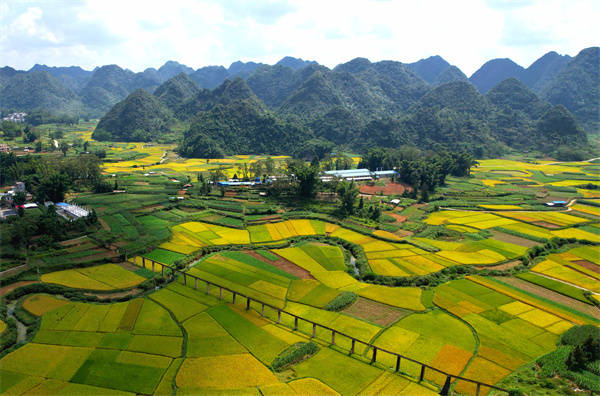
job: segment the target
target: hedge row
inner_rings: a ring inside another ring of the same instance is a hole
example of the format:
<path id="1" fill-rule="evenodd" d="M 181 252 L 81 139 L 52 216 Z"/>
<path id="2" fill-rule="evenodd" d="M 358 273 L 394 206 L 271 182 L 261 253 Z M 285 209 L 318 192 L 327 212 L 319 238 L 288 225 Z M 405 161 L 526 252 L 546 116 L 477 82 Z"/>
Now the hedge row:
<path id="1" fill-rule="evenodd" d="M 272 362 L 271 367 L 274 371 L 279 372 L 313 355 L 318 352 L 319 348 L 313 341 L 306 343 L 301 342 L 291 346 L 285 350 Z"/>
<path id="2" fill-rule="evenodd" d="M 325 306 L 324 309 L 330 311 L 338 311 L 355 302 L 358 297 L 356 293 L 347 291 L 345 291 L 338 295 Z"/>

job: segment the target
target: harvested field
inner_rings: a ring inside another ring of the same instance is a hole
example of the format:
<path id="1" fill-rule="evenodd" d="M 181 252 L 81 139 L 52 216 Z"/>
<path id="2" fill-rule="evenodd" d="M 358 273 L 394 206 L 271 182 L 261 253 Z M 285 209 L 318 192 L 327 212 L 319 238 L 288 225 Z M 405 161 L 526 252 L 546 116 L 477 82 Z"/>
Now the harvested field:
<path id="1" fill-rule="evenodd" d="M 489 230 L 492 234 L 494 239 L 504 242 L 511 243 L 513 244 L 530 248 L 534 246 L 541 245 L 541 243 L 533 241 L 529 239 L 511 235 L 503 232 L 491 229 L 493 230 Z"/>
<path id="2" fill-rule="evenodd" d="M 71 246 L 78 245 L 88 242 L 91 240 L 85 236 L 84 237 L 80 237 L 68 240 L 63 241 L 58 244 L 62 246 L 65 247 Z"/>
<path id="3" fill-rule="evenodd" d="M 110 227 L 102 218 L 98 218 L 98 221 L 103 229 L 107 231 L 110 231 Z"/>
<path id="4" fill-rule="evenodd" d="M 351 306 L 343 310 L 343 312 L 361 319 L 364 319 L 370 322 L 387 327 L 398 320 L 407 315 L 411 312 L 392 307 L 388 305 L 376 302 L 365 298 L 359 297 Z"/>
<path id="5" fill-rule="evenodd" d="M 399 183 L 388 183 L 384 186 L 378 186 L 376 185 L 370 186 L 366 184 L 360 187 L 360 193 L 364 194 L 373 195 L 381 195 L 382 191 L 384 195 L 400 195 L 406 191 L 412 191 L 412 188 L 410 186 Z"/>
<path id="6" fill-rule="evenodd" d="M 278 260 L 274 261 L 269 261 L 259 254 L 253 251 L 243 251 L 247 254 L 276 267 L 284 271 L 301 279 L 314 279 L 310 272 L 302 268 L 280 256 Z"/>
<path id="7" fill-rule="evenodd" d="M 529 292 L 555 302 L 574 309 L 598 319 L 600 319 L 600 309 L 596 307 L 589 305 L 558 293 L 517 278 L 511 277 L 498 277 L 497 279 L 520 289 L 524 291 Z"/>
<path id="8" fill-rule="evenodd" d="M 591 271 L 598 273 L 600 273 L 600 266 L 597 265 L 587 260 L 578 260 L 572 262 L 583 267 Z"/>
<path id="9" fill-rule="evenodd" d="M 393 212 L 386 212 L 386 214 L 391 215 L 389 216 L 394 217 L 397 221 L 397 223 L 402 223 L 406 221 L 408 219 L 404 216 L 400 215 Z"/>
<path id="10" fill-rule="evenodd" d="M 541 221 L 535 221 L 537 222 L 533 222 L 532 224 L 546 228 L 550 229 L 554 229 L 561 228 L 557 225 L 552 223 Z"/>
<path id="11" fill-rule="evenodd" d="M 139 267 L 129 262 L 122 262 L 116 264 L 127 270 L 135 272 L 136 271 L 140 269 Z"/>

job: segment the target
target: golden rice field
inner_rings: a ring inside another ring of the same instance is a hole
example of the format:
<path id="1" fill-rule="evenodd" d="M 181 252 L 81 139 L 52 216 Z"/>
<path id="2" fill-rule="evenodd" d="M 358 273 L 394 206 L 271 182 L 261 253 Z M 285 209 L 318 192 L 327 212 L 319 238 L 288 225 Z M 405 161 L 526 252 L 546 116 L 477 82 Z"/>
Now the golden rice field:
<path id="1" fill-rule="evenodd" d="M 144 281 L 145 278 L 123 268 L 115 264 L 104 264 L 98 266 L 72 269 L 54 272 L 42 275 L 41 280 L 46 283 L 52 283 L 75 288 L 97 290 L 101 290 L 124 289 L 132 287 Z"/>
<path id="2" fill-rule="evenodd" d="M 600 258 L 597 247 L 591 246 L 581 246 L 562 253 L 558 253 L 547 256 L 545 260 L 535 265 L 531 270 L 538 273 L 578 286 L 600 294 Z"/>
<path id="3" fill-rule="evenodd" d="M 474 211 L 450 210 L 445 210 L 432 213 L 425 221 L 429 225 L 454 225 L 471 227 L 477 229 L 487 229 L 498 227 L 536 238 L 550 239 L 555 237 L 568 238 L 573 238 L 595 242 L 600 242 L 600 235 L 571 226 L 590 223 L 590 220 L 560 212 L 516 212 L 506 211 L 490 213 L 482 213 Z"/>
<path id="4" fill-rule="evenodd" d="M 489 240 L 465 243 L 449 243 L 445 245 L 436 241 L 416 238 L 412 240 L 416 243 L 423 242 L 440 250 L 430 252 L 404 242 L 388 242 L 332 224 L 317 220 L 299 219 L 253 226 L 243 230 L 200 222 L 187 222 L 172 227 L 172 239 L 158 247 L 182 254 L 189 254 L 205 246 L 236 244 L 244 245 L 270 243 L 297 236 L 328 235 L 360 245 L 364 250 L 370 266 L 374 273 L 389 276 L 427 275 L 449 266 L 464 264 L 486 265 L 493 264 L 521 256 L 526 251 L 523 247 L 504 242 Z M 518 223 L 513 220 L 486 213 L 451 211 L 433 213 L 427 220 L 430 224 L 448 224 L 448 220 L 472 227 L 481 227 L 484 223 L 491 227 L 499 225 L 508 225 Z M 300 257 L 287 257 L 290 261 L 301 262 L 303 267 L 310 272 L 320 272 L 321 268 L 302 251 L 293 252 Z M 282 254 L 287 254 L 287 250 L 282 250 Z M 591 238 L 598 237 L 592 234 Z"/>

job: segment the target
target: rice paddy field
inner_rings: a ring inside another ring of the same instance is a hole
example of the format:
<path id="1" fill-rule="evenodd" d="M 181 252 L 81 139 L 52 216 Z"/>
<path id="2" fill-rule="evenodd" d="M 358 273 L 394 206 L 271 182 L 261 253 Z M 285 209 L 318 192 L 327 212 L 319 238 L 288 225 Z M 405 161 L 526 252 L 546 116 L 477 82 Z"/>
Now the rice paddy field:
<path id="1" fill-rule="evenodd" d="M 46 283 L 57 284 L 73 288 L 89 289 L 94 290 L 103 290 L 126 289 L 137 285 L 147 279 L 142 276 L 138 275 L 115 264 L 104 264 L 98 266 L 72 269 L 68 270 L 54 272 L 42 275 L 41 280 Z"/>
<path id="2" fill-rule="evenodd" d="M 228 178 L 264 156 L 236 156 L 215 160 L 177 158 L 171 145 L 108 143 L 104 173 L 125 193 L 79 194 L 75 202 L 96 210 L 100 228 L 93 238 L 83 238 L 35 259 L 38 265 L 61 265 L 61 271 L 45 271 L 31 282 L 60 286 L 87 296 L 115 293 L 123 301 L 74 299 L 35 292 L 20 298 L 16 305 L 40 320 L 39 329 L 31 331 L 25 344 L 0 357 L 0 394 L 44 394 L 245 394 L 268 395 L 295 394 L 438 394 L 446 378 L 429 369 L 419 382 L 420 366 L 404 358 L 395 374 L 396 358 L 380 350 L 373 364 L 373 350 L 359 343 L 351 354 L 351 341 L 344 334 L 450 373 L 490 384 L 497 384 L 521 367 L 556 349 L 560 335 L 574 326 L 589 324 L 600 326 L 600 275 L 600 214 L 598 165 L 590 162 L 565 163 L 481 160 L 470 178 L 450 178 L 429 204 L 403 198 L 399 207 L 386 206 L 387 222 L 332 218 L 334 204 L 312 203 L 296 211 L 251 189 L 203 196 L 184 186 L 200 172 L 221 170 Z M 316 342 L 318 352 L 277 372 L 270 365 L 296 343 Z M 212 287 L 167 269 L 163 284 L 161 265 L 151 266 L 152 261 L 180 269 L 185 273 L 213 283 Z M 473 395 L 477 388 L 469 382 L 452 380 L 454 393 Z M 300 321 L 296 329 L 292 316 L 278 314 L 272 306 L 330 329 Z M 568 243 L 548 249 L 544 244 L 554 238 L 569 238 Z M 147 278 L 157 282 L 147 290 L 133 294 Z M 545 201 L 566 200 L 566 207 L 546 207 Z M 331 303 L 349 296 L 349 303 L 333 310 Z M 366 273 L 359 273 L 356 260 L 364 260 Z M 238 294 L 256 299 L 246 311 L 246 300 Z M 520 262 L 538 248 L 544 253 Z M 238 293 L 237 301 L 227 289 L 220 292 L 216 284 Z M 280 167 L 287 157 L 273 157 Z M 0 333 L 11 323 L 2 319 Z M 514 279 L 532 286 L 521 287 Z M 63 269 L 70 260 L 74 268 Z M 337 332 L 334 344 L 331 329 Z"/>

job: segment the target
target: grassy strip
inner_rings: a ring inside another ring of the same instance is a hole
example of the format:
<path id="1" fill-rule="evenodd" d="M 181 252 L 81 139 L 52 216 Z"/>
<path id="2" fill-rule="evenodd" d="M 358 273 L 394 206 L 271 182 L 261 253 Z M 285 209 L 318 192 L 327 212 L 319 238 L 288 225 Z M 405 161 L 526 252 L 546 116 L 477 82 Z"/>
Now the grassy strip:
<path id="1" fill-rule="evenodd" d="M 293 345 L 286 349 L 273 360 L 271 367 L 275 372 L 280 372 L 287 368 L 304 360 L 317 353 L 320 348 L 313 341 L 306 343 L 300 342 Z"/>
<path id="2" fill-rule="evenodd" d="M 356 293 L 352 292 L 345 291 L 337 296 L 326 305 L 323 309 L 330 311 L 339 311 L 356 301 L 357 297 L 358 297 Z"/>
<path id="3" fill-rule="evenodd" d="M 591 305 L 590 301 L 584 296 L 584 291 L 575 287 L 569 285 L 562 282 L 557 281 L 541 276 L 535 274 L 530 272 L 518 274 L 517 273 L 516 277 L 526 281 L 572 298 Z"/>

